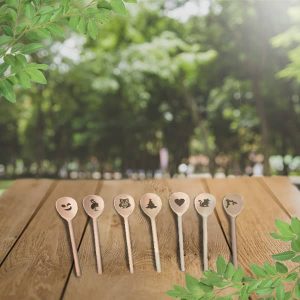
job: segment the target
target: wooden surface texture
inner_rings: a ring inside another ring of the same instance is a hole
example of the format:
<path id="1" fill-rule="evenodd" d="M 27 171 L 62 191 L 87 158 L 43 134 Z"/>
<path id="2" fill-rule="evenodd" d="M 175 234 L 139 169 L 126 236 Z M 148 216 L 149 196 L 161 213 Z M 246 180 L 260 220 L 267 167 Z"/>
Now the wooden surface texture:
<path id="1" fill-rule="evenodd" d="M 231 259 L 229 221 L 222 208 L 222 199 L 225 194 L 236 193 L 243 195 L 245 202 L 245 208 L 237 220 L 238 261 L 247 271 L 250 263 L 261 263 L 271 260 L 271 255 L 286 249 L 286 245 L 271 238 L 269 232 L 274 231 L 274 219 L 288 220 L 292 216 L 300 216 L 300 192 L 284 177 L 264 177 L 256 178 L 241 177 L 229 179 L 170 179 L 139 181 L 125 180 L 119 181 L 26 179 L 16 181 L 0 198 L 0 299 L 66 299 L 70 300 L 83 299 L 119 300 L 168 299 L 165 292 L 175 284 L 183 284 L 185 273 L 180 271 L 176 217 L 169 206 L 168 199 L 173 192 L 185 192 L 191 197 L 190 209 L 183 215 L 183 229 L 186 272 L 199 278 L 202 271 L 202 220 L 194 209 L 193 200 L 200 192 L 210 192 L 218 199 L 215 211 L 208 219 L 208 253 L 209 267 L 214 267 L 217 256 L 222 255 L 228 259 Z M 62 196 L 72 196 L 78 203 L 78 215 L 72 220 L 82 273 L 81 278 L 77 278 L 74 273 L 71 249 L 66 223 L 60 218 L 55 209 L 55 201 Z M 97 274 L 95 254 L 91 220 L 86 215 L 82 207 L 82 198 L 90 194 L 97 194 L 103 198 L 105 204 L 104 211 L 98 220 L 103 270 L 103 275 Z M 155 269 L 150 220 L 140 209 L 139 200 L 142 195 L 149 192 L 158 194 L 162 200 L 162 208 L 156 219 L 162 272 L 158 274 Z M 134 196 L 136 207 L 129 219 L 134 267 L 134 274 L 129 273 L 123 218 L 118 215 L 113 206 L 113 198 L 122 192 Z"/>

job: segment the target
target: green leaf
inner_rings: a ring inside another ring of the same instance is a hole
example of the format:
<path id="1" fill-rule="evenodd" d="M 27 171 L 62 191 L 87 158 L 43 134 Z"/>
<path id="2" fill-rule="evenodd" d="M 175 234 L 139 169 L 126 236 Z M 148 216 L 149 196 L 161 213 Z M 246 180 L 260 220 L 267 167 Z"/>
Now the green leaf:
<path id="1" fill-rule="evenodd" d="M 21 65 L 23 66 L 27 64 L 27 62 L 26 57 L 22 54 L 17 54 L 15 57 L 17 62 Z"/>
<path id="2" fill-rule="evenodd" d="M 15 64 L 15 56 L 11 55 L 12 54 L 8 54 L 4 56 L 4 62 L 9 65 L 12 66 L 16 65 Z"/>
<path id="3" fill-rule="evenodd" d="M 48 69 L 48 65 L 44 64 L 35 64 L 36 68 L 40 70 L 47 70 Z"/>
<path id="4" fill-rule="evenodd" d="M 275 266 L 272 265 L 267 262 L 265 262 L 263 266 L 264 266 L 264 269 L 267 274 L 272 275 L 276 275 L 277 271 L 276 273 L 276 269 Z"/>
<path id="5" fill-rule="evenodd" d="M 195 278 L 188 274 L 186 274 L 185 279 L 187 288 L 190 290 L 195 286 L 198 285 L 199 281 Z"/>
<path id="6" fill-rule="evenodd" d="M 222 256 L 218 256 L 216 263 L 217 271 L 217 272 L 219 275 L 223 275 L 226 269 L 226 264 L 225 260 Z"/>
<path id="7" fill-rule="evenodd" d="M 24 71 L 17 73 L 17 77 L 21 86 L 24 88 L 29 88 L 31 87 L 30 76 Z"/>
<path id="8" fill-rule="evenodd" d="M 288 281 L 293 281 L 298 277 L 298 273 L 294 272 L 292 273 L 290 273 L 285 279 L 285 281 L 290 282 Z"/>
<path id="9" fill-rule="evenodd" d="M 13 103 L 17 102 L 16 101 L 16 97 L 14 92 L 13 85 L 7 80 L 4 80 L 0 81 L 0 91 L 3 96 L 9 101 Z"/>
<path id="10" fill-rule="evenodd" d="M 137 3 L 137 0 L 124 0 L 124 2 L 131 3 Z"/>
<path id="11" fill-rule="evenodd" d="M 112 10 L 112 6 L 111 5 L 108 1 L 104 0 L 99 0 L 97 6 L 99 8 L 107 9 L 108 10 Z"/>
<path id="12" fill-rule="evenodd" d="M 286 236 L 293 235 L 293 231 L 292 231 L 290 226 L 289 224 L 285 222 L 280 220 L 276 220 L 275 223 L 275 224 L 281 235 Z"/>
<path id="13" fill-rule="evenodd" d="M 297 299 L 300 299 L 300 282 L 298 281 L 294 291 L 295 291 L 295 296 L 296 294 Z"/>
<path id="14" fill-rule="evenodd" d="M 241 282 L 244 276 L 244 272 L 242 268 L 240 266 L 235 272 L 232 277 L 232 281 L 235 282 Z"/>
<path id="15" fill-rule="evenodd" d="M 27 37 L 32 41 L 38 41 L 50 38 L 51 36 L 50 32 L 46 29 L 44 28 L 40 28 L 28 33 L 26 36 Z"/>
<path id="16" fill-rule="evenodd" d="M 291 299 L 291 292 L 289 291 L 290 292 L 286 292 L 284 298 L 284 300 L 288 300 Z"/>
<path id="17" fill-rule="evenodd" d="M 111 5 L 114 11 L 119 14 L 124 15 L 128 14 L 127 13 L 126 7 L 125 6 L 122 0 L 111 0 Z"/>
<path id="18" fill-rule="evenodd" d="M 284 236 L 280 234 L 276 233 L 270 233 L 271 236 L 275 239 L 283 241 L 290 241 L 294 239 L 295 237 L 295 235 L 293 234 Z"/>
<path id="19" fill-rule="evenodd" d="M 64 31 L 63 33 L 62 27 L 61 29 L 58 25 L 54 24 L 50 24 L 52 25 L 47 26 L 47 28 L 52 35 L 52 36 L 57 37 L 63 37 L 64 35 Z"/>
<path id="20" fill-rule="evenodd" d="M 278 262 L 276 262 L 276 270 L 280 273 L 286 273 L 288 272 L 288 268 L 282 263 Z"/>
<path id="21" fill-rule="evenodd" d="M 9 66 L 8 64 L 3 62 L 3 63 L 0 64 L 0 75 L 4 74 L 4 73 L 7 69 Z"/>
<path id="22" fill-rule="evenodd" d="M 284 300 L 285 293 L 284 288 L 284 287 L 285 286 L 281 285 L 277 287 L 276 290 L 276 300 Z"/>
<path id="23" fill-rule="evenodd" d="M 24 44 L 22 43 L 18 43 L 16 44 L 11 48 L 11 52 L 13 53 L 21 50 L 24 46 Z"/>
<path id="24" fill-rule="evenodd" d="M 79 22 L 77 28 L 80 33 L 84 34 L 86 31 L 86 23 L 84 18 L 82 16 L 79 20 Z"/>
<path id="25" fill-rule="evenodd" d="M 291 247 L 293 251 L 294 250 L 296 252 L 300 252 L 300 240 L 299 238 L 295 240 L 294 239 L 291 243 Z"/>
<path id="26" fill-rule="evenodd" d="M 190 294 L 185 288 L 175 285 L 173 288 L 173 290 L 168 291 L 167 294 L 168 295 L 175 298 L 187 299 L 190 298 Z"/>
<path id="27" fill-rule="evenodd" d="M 32 44 L 28 44 L 23 47 L 22 52 L 25 54 L 29 54 L 35 52 L 40 49 L 44 47 L 43 44 L 37 43 L 30 43 Z"/>
<path id="28" fill-rule="evenodd" d="M 0 46 L 2 46 L 10 42 L 10 40 L 11 42 L 13 38 L 9 36 L 5 35 L 1 35 L 0 38 Z"/>
<path id="29" fill-rule="evenodd" d="M 282 284 L 282 279 L 280 278 L 278 278 L 274 280 L 272 284 L 272 287 L 276 287 Z"/>
<path id="30" fill-rule="evenodd" d="M 199 286 L 199 281 L 195 278 L 191 276 L 188 274 L 186 274 L 185 278 L 186 282 L 186 286 L 188 290 L 192 293 L 193 296 L 201 297 L 204 293 L 203 289 L 202 291 L 200 284 Z"/>
<path id="31" fill-rule="evenodd" d="M 203 282 L 199 282 L 199 285 L 202 290 L 206 293 L 211 292 L 213 289 L 214 288 L 210 285 L 204 284 Z"/>
<path id="32" fill-rule="evenodd" d="M 7 15 L 10 17 L 13 22 L 15 22 L 17 18 L 17 14 L 16 10 L 12 9 L 13 8 L 8 8 L 6 11 Z"/>
<path id="33" fill-rule="evenodd" d="M 34 69 L 46 70 L 48 69 L 48 65 L 44 64 L 43 64 L 32 63 L 28 64 L 26 68 L 29 69 L 33 68 Z"/>
<path id="34" fill-rule="evenodd" d="M 272 286 L 273 280 L 269 278 L 265 278 L 267 279 L 262 280 L 260 286 L 259 284 L 259 288 L 263 288 L 270 287 Z"/>
<path id="35" fill-rule="evenodd" d="M 47 82 L 47 81 L 43 73 L 37 69 L 32 68 L 28 68 L 27 67 L 26 72 L 30 77 L 32 81 L 42 84 L 46 84 Z"/>
<path id="36" fill-rule="evenodd" d="M 256 290 L 259 285 L 260 285 L 262 281 L 260 280 L 253 280 L 249 285 L 247 289 L 249 293 L 251 293 L 255 290 Z"/>
<path id="37" fill-rule="evenodd" d="M 30 3 L 29 3 L 25 5 L 25 16 L 29 19 L 31 20 L 34 16 L 35 14 L 35 10 L 32 4 Z"/>
<path id="38" fill-rule="evenodd" d="M 296 253 L 293 251 L 287 251 L 285 252 L 280 253 L 273 255 L 272 254 L 273 259 L 281 261 L 284 261 L 289 260 L 294 257 Z"/>
<path id="39" fill-rule="evenodd" d="M 273 289 L 271 288 L 260 288 L 262 289 L 257 289 L 256 292 L 258 295 L 267 295 L 272 293 L 273 291 Z"/>
<path id="40" fill-rule="evenodd" d="M 300 255 L 297 256 L 291 259 L 291 261 L 295 262 L 299 262 L 300 264 Z"/>
<path id="41" fill-rule="evenodd" d="M 79 18 L 80 20 L 79 16 L 72 16 L 69 20 L 69 24 L 72 29 L 76 30 L 79 22 Z"/>
<path id="42" fill-rule="evenodd" d="M 248 300 L 249 296 L 248 292 L 247 291 L 247 286 L 243 286 L 240 292 L 240 298 L 238 299 L 243 300 Z"/>
<path id="43" fill-rule="evenodd" d="M 294 217 L 294 218 L 291 219 L 291 228 L 294 233 L 298 235 L 300 235 L 300 221 L 299 219 Z"/>
<path id="44" fill-rule="evenodd" d="M 51 13 L 56 9 L 51 6 L 45 6 L 40 9 L 39 10 L 39 14 L 44 15 L 42 14 L 46 14 Z"/>
<path id="45" fill-rule="evenodd" d="M 231 279 L 231 278 L 233 275 L 235 271 L 233 264 L 230 261 L 227 265 L 224 275 L 225 278 L 227 279 Z"/>
<path id="46" fill-rule="evenodd" d="M 95 21 L 91 19 L 91 20 L 88 21 L 87 30 L 88 30 L 88 34 L 89 34 L 91 38 L 95 40 L 97 37 L 98 33 L 98 29 Z"/>
<path id="47" fill-rule="evenodd" d="M 263 268 L 255 264 L 252 264 L 250 267 L 251 270 L 253 274 L 254 274 L 258 277 L 265 277 L 266 275 L 266 273 Z"/>
<path id="48" fill-rule="evenodd" d="M 13 31 L 11 26 L 6 25 L 2 25 L 3 32 L 8 36 L 13 37 Z"/>

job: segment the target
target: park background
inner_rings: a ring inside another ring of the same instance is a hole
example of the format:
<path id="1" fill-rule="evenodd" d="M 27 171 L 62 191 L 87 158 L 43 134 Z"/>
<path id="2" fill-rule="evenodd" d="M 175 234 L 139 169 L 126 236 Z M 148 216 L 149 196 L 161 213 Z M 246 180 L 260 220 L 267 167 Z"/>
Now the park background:
<path id="1" fill-rule="evenodd" d="M 127 4 L 128 16 L 116 15 L 103 25 L 96 40 L 67 29 L 61 37 L 44 41 L 45 48 L 32 55 L 34 62 L 50 64 L 45 74 L 48 83 L 44 85 L 35 84 L 28 90 L 17 88 L 17 102 L 12 104 L 1 97 L 0 124 L 0 179 L 12 179 L 20 177 L 29 177 L 117 179 L 124 178 L 142 179 L 150 177 L 173 176 L 214 176 L 219 177 L 241 175 L 289 175 L 296 182 L 300 172 L 300 0 L 209 0 L 147 1 L 139 0 L 137 4 Z M 2 180 L 0 188 L 5 188 L 10 182 Z"/>

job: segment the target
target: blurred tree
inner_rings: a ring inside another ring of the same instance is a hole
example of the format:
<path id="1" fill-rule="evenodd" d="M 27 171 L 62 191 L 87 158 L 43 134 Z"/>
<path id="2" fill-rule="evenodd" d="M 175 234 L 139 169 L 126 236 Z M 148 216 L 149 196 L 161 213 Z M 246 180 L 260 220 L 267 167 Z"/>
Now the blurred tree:
<path id="1" fill-rule="evenodd" d="M 133 7 L 130 18 L 117 17 L 102 26 L 99 39 L 88 38 L 82 41 L 81 35 L 72 35 L 67 42 L 51 44 L 33 58 L 36 62 L 49 64 L 49 69 L 45 74 L 49 83 L 45 86 L 33 87 L 29 92 L 19 91 L 18 96 L 19 102 L 17 107 L 11 109 L 11 118 L 17 121 L 16 129 L 10 135 L 11 142 L 15 135 L 20 147 L 5 158 L 0 157 L 0 163 L 10 163 L 20 156 L 29 172 L 35 164 L 35 172 L 39 174 L 58 172 L 69 163 L 76 161 L 80 170 L 86 170 L 90 164 L 100 165 L 100 171 L 136 169 L 153 170 L 159 168 L 159 149 L 166 146 L 170 154 L 170 172 L 175 174 L 178 165 L 192 154 L 204 154 L 210 158 L 209 171 L 214 174 L 219 165 L 227 172 L 244 173 L 251 152 L 264 152 L 266 164 L 270 154 L 299 154 L 299 142 L 295 137 L 299 131 L 299 85 L 295 82 L 279 79 L 275 76 L 289 61 L 285 49 L 274 49 L 270 42 L 271 38 L 288 29 L 290 24 L 287 12 L 289 1 L 274 3 L 271 11 L 267 1 L 227 1 L 217 0 L 209 1 L 209 14 L 191 17 L 186 23 L 169 17 L 169 10 L 181 5 L 186 1 L 180 1 L 173 6 L 159 0 L 154 2 L 143 1 Z M 71 57 L 82 49 L 80 57 L 73 59 Z M 73 45 L 71 50 L 65 48 L 68 41 Z M 280 23 L 277 16 L 280 12 Z"/>

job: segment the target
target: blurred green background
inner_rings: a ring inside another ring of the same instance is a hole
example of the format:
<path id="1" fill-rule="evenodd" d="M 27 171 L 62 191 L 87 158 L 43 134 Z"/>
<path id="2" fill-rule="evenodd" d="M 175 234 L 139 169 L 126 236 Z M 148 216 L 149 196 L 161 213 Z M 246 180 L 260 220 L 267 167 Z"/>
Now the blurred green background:
<path id="1" fill-rule="evenodd" d="M 0 178 L 34 177 L 85 178 L 132 178 L 159 177 L 166 173 L 172 176 L 202 174 L 209 176 L 280 174 L 296 176 L 300 174 L 300 1 L 290 0 L 237 0 L 141 1 L 129 7 L 129 17 L 117 16 L 104 26 L 97 41 L 70 32 L 66 39 L 48 42 L 47 50 L 40 50 L 34 59 L 38 62 L 51 65 L 46 74 L 48 85 L 36 85 L 28 91 L 18 89 L 17 104 L 12 104 L 1 98 L 0 123 Z"/>

